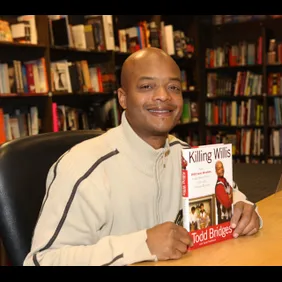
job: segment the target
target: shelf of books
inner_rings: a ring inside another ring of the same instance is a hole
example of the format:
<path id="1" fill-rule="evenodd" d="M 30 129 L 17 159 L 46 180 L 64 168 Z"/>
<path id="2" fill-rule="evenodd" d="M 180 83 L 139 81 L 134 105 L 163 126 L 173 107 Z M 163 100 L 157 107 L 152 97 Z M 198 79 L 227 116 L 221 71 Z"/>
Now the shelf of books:
<path id="1" fill-rule="evenodd" d="M 214 24 L 207 28 L 209 36 L 203 44 L 205 44 L 205 116 L 206 134 L 205 139 L 207 144 L 222 142 L 233 143 L 233 158 L 235 162 L 258 163 L 281 163 L 282 148 L 281 143 L 282 138 L 281 109 L 280 74 L 281 44 L 282 34 L 280 30 L 282 21 L 278 19 L 267 20 L 246 18 L 231 23 L 228 19 L 220 23 L 214 18 Z"/>
<path id="2" fill-rule="evenodd" d="M 195 34 L 184 24 L 175 27 L 173 23 L 174 18 L 157 16 L 93 15 L 24 15 L 19 17 L 13 16 L 0 16 L 0 51 L 1 60 L 0 69 L 3 75 L 0 85 L 0 118 L 1 122 L 0 135 L 0 143 L 28 135 L 61 130 L 90 129 L 100 128 L 106 130 L 119 124 L 121 111 L 117 101 L 117 91 L 121 67 L 125 59 L 134 51 L 150 46 L 161 48 L 173 57 L 181 69 L 183 80 L 182 88 L 185 101 L 185 109 L 180 124 L 175 127 L 172 133 L 190 141 L 192 134 L 194 142 L 199 143 L 199 119 L 197 115 L 199 91 L 196 84 L 195 69 L 196 62 L 195 57 Z M 192 25 L 190 21 L 187 25 Z"/>

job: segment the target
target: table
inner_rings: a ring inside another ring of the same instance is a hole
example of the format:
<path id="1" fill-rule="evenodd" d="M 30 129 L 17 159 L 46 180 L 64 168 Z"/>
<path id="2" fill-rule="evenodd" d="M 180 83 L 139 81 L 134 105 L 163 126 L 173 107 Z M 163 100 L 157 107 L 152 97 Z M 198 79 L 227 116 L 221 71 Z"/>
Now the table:
<path id="1" fill-rule="evenodd" d="M 257 204 L 259 212 L 263 219 L 263 227 L 257 234 L 250 236 L 243 236 L 236 239 L 232 239 L 196 249 L 188 253 L 179 260 L 174 260 L 154 262 L 147 262 L 137 263 L 132 266 L 282 266 L 282 190 L 258 202 Z"/>

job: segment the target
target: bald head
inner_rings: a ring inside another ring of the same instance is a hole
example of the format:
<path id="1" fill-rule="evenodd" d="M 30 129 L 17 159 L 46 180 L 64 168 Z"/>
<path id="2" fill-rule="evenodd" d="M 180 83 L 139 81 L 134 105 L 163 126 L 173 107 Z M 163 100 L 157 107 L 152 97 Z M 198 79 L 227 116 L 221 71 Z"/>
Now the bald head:
<path id="1" fill-rule="evenodd" d="M 215 165 L 215 169 L 217 174 L 219 177 L 223 177 L 224 175 L 224 167 L 222 162 L 221 161 L 217 161 Z"/>
<path id="2" fill-rule="evenodd" d="M 179 68 L 175 61 L 166 53 L 160 49 L 151 47 L 140 50 L 130 55 L 124 63 L 122 68 L 121 77 L 121 87 L 119 87 L 117 92 L 120 105 L 124 109 L 127 120 L 136 133 L 145 141 L 155 148 L 159 148 L 164 146 L 168 133 L 179 121 L 181 117 L 183 105 L 181 78 L 181 73 Z"/>
<path id="3" fill-rule="evenodd" d="M 133 73 L 137 71 L 140 67 L 147 66 L 155 62 L 160 62 L 160 61 L 167 64 L 171 67 L 176 68 L 179 72 L 180 74 L 180 70 L 178 66 L 174 60 L 172 59 L 170 55 L 169 55 L 161 49 L 153 47 L 149 47 L 151 48 L 145 48 L 135 52 L 128 57 L 125 61 L 122 67 L 121 74 L 121 85 L 125 90 L 127 87 L 128 81 L 130 81 L 130 78 Z"/>
<path id="4" fill-rule="evenodd" d="M 215 166 L 216 168 L 220 166 L 224 166 L 223 165 L 222 161 L 217 161 L 215 164 Z"/>

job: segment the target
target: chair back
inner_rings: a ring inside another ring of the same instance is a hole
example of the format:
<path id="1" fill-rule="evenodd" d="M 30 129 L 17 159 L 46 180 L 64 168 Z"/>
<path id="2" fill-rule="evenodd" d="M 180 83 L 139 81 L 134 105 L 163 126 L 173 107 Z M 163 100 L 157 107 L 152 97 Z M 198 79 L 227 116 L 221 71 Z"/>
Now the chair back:
<path id="1" fill-rule="evenodd" d="M 260 163 L 256 164 L 250 163 L 234 163 L 233 176 L 234 181 L 238 184 L 239 189 L 247 196 L 249 200 L 253 202 L 257 202 L 275 193 L 278 185 L 279 180 L 281 176 L 282 170 L 282 164 L 266 164 Z"/>
<path id="2" fill-rule="evenodd" d="M 10 265 L 22 265 L 25 258 L 30 249 L 33 232 L 45 193 L 45 188 L 47 173 L 54 162 L 65 152 L 73 146 L 85 140 L 101 135 L 104 131 L 88 130 L 80 130 L 76 131 L 70 131 L 46 133 L 42 134 L 15 139 L 0 146 L 0 236 L 4 246 Z"/>

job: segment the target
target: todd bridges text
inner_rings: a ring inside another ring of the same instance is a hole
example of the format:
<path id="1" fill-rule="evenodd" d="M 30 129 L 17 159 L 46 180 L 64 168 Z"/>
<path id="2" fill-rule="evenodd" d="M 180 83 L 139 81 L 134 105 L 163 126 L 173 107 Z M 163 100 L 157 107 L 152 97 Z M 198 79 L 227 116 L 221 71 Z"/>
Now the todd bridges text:
<path id="1" fill-rule="evenodd" d="M 194 244 L 204 243 L 205 242 L 210 240 L 221 241 L 221 240 L 226 238 L 229 234 L 231 234 L 233 230 L 232 229 L 229 224 L 228 226 L 216 225 L 218 226 L 213 226 L 202 230 L 198 230 L 190 233 L 193 239 Z"/>

